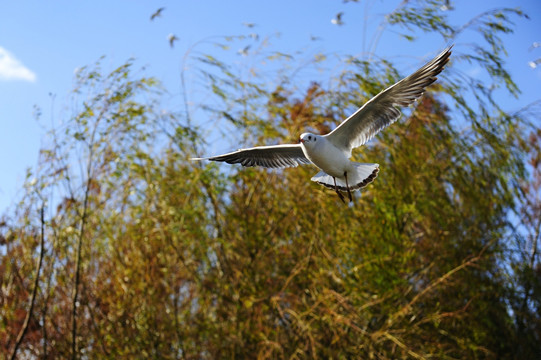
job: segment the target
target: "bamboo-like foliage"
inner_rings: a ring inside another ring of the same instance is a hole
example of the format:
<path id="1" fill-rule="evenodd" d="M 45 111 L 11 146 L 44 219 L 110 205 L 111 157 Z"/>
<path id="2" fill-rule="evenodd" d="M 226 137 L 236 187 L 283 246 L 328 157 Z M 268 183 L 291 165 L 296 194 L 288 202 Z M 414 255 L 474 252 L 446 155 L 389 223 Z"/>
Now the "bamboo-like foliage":
<path id="1" fill-rule="evenodd" d="M 507 33 L 515 10 L 504 9 L 479 15 L 467 26 L 478 26 L 486 41 L 471 51 L 457 48 L 455 57 L 437 85 L 430 88 L 410 116 L 399 121 L 354 155 L 360 161 L 380 163 L 380 175 L 349 207 L 341 203 L 331 192 L 307 181 L 316 169 L 308 167 L 275 171 L 194 163 L 187 159 L 206 146 L 205 140 L 222 133 L 203 131 L 187 103 L 181 114 L 162 110 L 162 94 L 156 81 L 135 70 L 131 61 L 108 73 L 98 64 L 78 71 L 72 115 L 51 131 L 42 150 L 40 166 L 28 173 L 24 194 L 16 208 L 4 216 L 0 237 L 0 348 L 6 356 L 57 358 L 261 358 L 460 359 L 533 358 L 539 350 L 540 331 L 539 236 L 539 127 L 529 121 L 540 113 L 534 108 L 509 114 L 492 102 L 489 86 L 455 72 L 453 62 L 462 60 L 486 62 L 495 83 L 502 82 L 512 94 L 519 94 L 500 58 L 504 49 L 497 32 Z M 341 75 L 326 86 L 314 82 L 305 89 L 296 88 L 284 77 L 271 84 L 256 76 L 247 79 L 212 54 L 198 54 L 192 60 L 215 99 L 201 105 L 209 115 L 227 119 L 226 133 L 254 144 L 292 141 L 308 126 L 325 133 L 357 106 L 401 77 L 392 64 L 350 59 Z M 454 28 L 441 17 L 438 1 L 406 2 L 388 17 L 389 24 L 407 25 L 410 30 L 439 31 L 447 38 L 457 37 L 463 27 Z M 45 201 L 48 209 L 42 219 L 37 214 Z M 276 52 L 270 57 L 292 61 L 288 56 Z M 488 57 L 487 46 L 497 50 Z M 493 26 L 493 20 L 501 19 L 500 27 Z"/>

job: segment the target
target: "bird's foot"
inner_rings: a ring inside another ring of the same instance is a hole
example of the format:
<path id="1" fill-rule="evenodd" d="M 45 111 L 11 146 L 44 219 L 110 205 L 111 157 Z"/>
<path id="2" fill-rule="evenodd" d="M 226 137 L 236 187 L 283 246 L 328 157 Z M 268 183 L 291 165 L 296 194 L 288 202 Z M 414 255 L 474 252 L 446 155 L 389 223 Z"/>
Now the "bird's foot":
<path id="1" fill-rule="evenodd" d="M 352 202 L 353 200 L 351 192 L 349 186 L 347 176 L 347 172 L 344 172 L 344 176 L 346 181 L 346 187 L 349 200 L 349 202 Z"/>
<path id="2" fill-rule="evenodd" d="M 333 177 L 334 182 L 335 190 L 337 194 L 344 204 L 345 204 L 345 199 L 341 192 L 340 192 L 336 183 L 336 179 L 337 178 Z"/>
<path id="3" fill-rule="evenodd" d="M 345 200 L 344 196 L 342 194 L 337 188 L 336 191 L 336 192 L 340 199 L 344 204 L 346 203 Z"/>

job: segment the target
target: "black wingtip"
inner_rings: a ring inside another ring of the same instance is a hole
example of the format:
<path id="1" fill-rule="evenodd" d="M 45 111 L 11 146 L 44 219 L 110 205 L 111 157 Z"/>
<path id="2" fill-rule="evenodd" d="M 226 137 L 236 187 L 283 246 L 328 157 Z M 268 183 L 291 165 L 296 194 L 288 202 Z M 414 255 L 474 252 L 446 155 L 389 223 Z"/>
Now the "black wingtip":
<path id="1" fill-rule="evenodd" d="M 452 53 L 452 51 L 454 44 L 452 44 L 448 46 L 440 53 L 440 55 L 436 57 L 436 61 L 440 63 L 442 68 L 449 60 Z"/>

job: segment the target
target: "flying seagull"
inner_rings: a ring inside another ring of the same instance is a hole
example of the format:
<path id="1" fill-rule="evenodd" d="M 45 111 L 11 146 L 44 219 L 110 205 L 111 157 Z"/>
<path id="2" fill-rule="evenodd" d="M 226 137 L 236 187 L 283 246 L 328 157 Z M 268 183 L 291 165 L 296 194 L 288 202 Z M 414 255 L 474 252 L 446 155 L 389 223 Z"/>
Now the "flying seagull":
<path id="1" fill-rule="evenodd" d="M 175 35 L 172 33 L 170 33 L 167 38 L 169 42 L 171 48 L 175 47 L 174 46 L 174 42 L 180 39 Z"/>
<path id="2" fill-rule="evenodd" d="M 295 167 L 301 164 L 313 164 L 321 170 L 311 180 L 330 189 L 334 189 L 341 200 L 345 203 L 342 192 L 346 192 L 351 203 L 352 199 L 351 191 L 363 188 L 375 179 L 379 171 L 379 164 L 354 162 L 350 160 L 352 149 L 363 145 L 383 129 L 396 121 L 402 115 L 397 107 L 404 107 L 411 104 L 422 95 L 426 88 L 436 80 L 436 76 L 442 71 L 451 54 L 452 45 L 429 62 L 412 74 L 379 93 L 366 103 L 331 132 L 325 135 L 317 135 L 310 133 L 301 134 L 299 144 L 288 144 L 268 146 L 261 146 L 239 150 L 221 155 L 203 158 L 192 158 L 192 160 L 206 160 L 226 162 L 230 164 L 239 163 L 244 166 L 261 166 L 271 168 Z"/>
<path id="3" fill-rule="evenodd" d="M 162 12 L 166 9 L 163 7 L 162 7 L 158 9 L 151 15 L 150 20 L 152 21 L 156 18 L 161 16 Z"/>
<path id="4" fill-rule="evenodd" d="M 345 23 L 342 20 L 343 12 L 340 12 L 336 14 L 336 17 L 331 20 L 331 23 L 335 25 L 342 25 Z"/>

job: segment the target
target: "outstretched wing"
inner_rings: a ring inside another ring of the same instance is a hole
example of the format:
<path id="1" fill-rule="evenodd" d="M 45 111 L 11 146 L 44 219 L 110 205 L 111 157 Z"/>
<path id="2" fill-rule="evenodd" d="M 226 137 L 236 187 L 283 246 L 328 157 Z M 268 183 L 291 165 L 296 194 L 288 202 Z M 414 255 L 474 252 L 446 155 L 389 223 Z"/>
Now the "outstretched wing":
<path id="1" fill-rule="evenodd" d="M 245 149 L 240 149 L 234 152 L 216 156 L 204 158 L 192 158 L 192 160 L 206 160 L 226 162 L 230 164 L 235 164 L 239 163 L 244 166 L 250 167 L 255 166 L 261 166 L 271 168 L 276 168 L 295 167 L 301 164 L 310 164 L 311 162 L 305 156 L 300 145 L 294 144 L 285 145 L 263 146 Z"/>
<path id="2" fill-rule="evenodd" d="M 436 76 L 443 70 L 444 66 L 448 61 L 451 53 L 452 46 L 446 49 L 432 60 L 415 72 L 407 77 L 381 92 L 370 100 L 331 132 L 326 135 L 327 139 L 336 146 L 349 150 L 364 144 L 373 137 L 380 131 L 397 120 L 401 114 L 397 107 L 402 106 L 407 106 L 411 104 L 422 95 L 426 88 L 436 80 Z"/>

